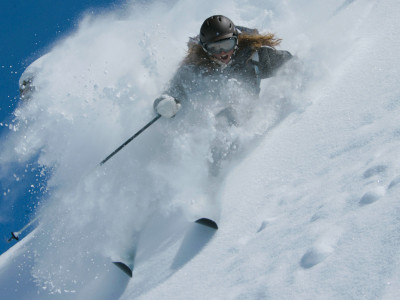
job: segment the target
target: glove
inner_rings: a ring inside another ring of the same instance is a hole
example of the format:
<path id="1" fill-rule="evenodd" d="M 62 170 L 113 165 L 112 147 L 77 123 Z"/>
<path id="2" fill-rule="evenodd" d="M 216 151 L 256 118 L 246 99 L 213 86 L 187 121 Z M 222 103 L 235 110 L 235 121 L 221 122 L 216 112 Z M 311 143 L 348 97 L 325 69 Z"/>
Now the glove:
<path id="1" fill-rule="evenodd" d="M 162 95 L 162 96 L 156 99 L 154 103 L 154 107 L 156 112 L 162 116 L 167 118 L 171 118 L 180 110 L 181 106 L 181 104 L 174 98 L 168 95 Z"/>

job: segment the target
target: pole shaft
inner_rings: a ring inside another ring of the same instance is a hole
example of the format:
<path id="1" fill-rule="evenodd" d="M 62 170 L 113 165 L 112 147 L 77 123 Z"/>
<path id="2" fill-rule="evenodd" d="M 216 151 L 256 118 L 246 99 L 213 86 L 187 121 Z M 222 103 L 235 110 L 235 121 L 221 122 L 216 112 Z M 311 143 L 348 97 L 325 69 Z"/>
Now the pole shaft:
<path id="1" fill-rule="evenodd" d="M 119 147 L 115 150 L 108 156 L 102 161 L 100 162 L 99 166 L 101 166 L 104 164 L 134 139 L 154 123 L 162 116 L 158 114 L 155 118 L 154 118 L 141 129 L 137 132 L 131 137 L 127 140 Z M 38 216 L 32 220 L 21 229 L 20 231 L 11 233 L 12 236 L 9 238 L 8 242 L 9 242 L 14 239 L 18 240 L 19 235 L 24 231 L 33 223 L 40 217 Z"/>
<path id="2" fill-rule="evenodd" d="M 131 137 L 127 140 L 119 147 L 115 150 L 108 156 L 103 160 L 101 161 L 99 165 L 101 166 L 107 162 L 110 159 L 123 148 L 139 135 L 155 122 L 161 117 L 161 115 L 157 115 L 157 116 Z"/>

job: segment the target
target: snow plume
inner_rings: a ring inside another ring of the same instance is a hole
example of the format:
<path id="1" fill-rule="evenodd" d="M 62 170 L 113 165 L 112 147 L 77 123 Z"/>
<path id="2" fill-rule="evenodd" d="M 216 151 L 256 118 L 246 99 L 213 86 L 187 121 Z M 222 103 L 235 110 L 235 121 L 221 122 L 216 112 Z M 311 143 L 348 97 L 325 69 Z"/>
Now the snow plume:
<path id="1" fill-rule="evenodd" d="M 125 251 L 137 242 L 139 232 L 154 213 L 166 214 L 181 209 L 189 220 L 205 214 L 215 218 L 218 214 L 217 188 L 222 176 L 215 178 L 209 174 L 223 172 L 227 165 L 212 171 L 215 160 L 229 155 L 239 144 L 246 145 L 256 136 L 261 136 L 287 113 L 289 95 L 296 87 L 284 80 L 274 82 L 275 88 L 262 92 L 256 112 L 242 128 L 234 129 L 215 124 L 215 111 L 224 105 L 221 101 L 205 95 L 198 96 L 197 114 L 190 110 L 184 111 L 172 120 L 161 119 L 130 145 L 102 167 L 95 166 L 125 140 L 154 117 L 152 104 L 174 72 L 185 53 L 185 47 L 188 37 L 196 35 L 203 20 L 210 15 L 220 13 L 228 15 L 240 25 L 259 26 L 267 31 L 271 17 L 269 12 L 259 15 L 256 4 L 242 8 L 238 0 L 227 7 L 226 3 L 176 1 L 172 7 L 163 2 L 144 4 L 135 1 L 127 5 L 124 12 L 119 11 L 83 18 L 77 30 L 60 42 L 42 59 L 34 80 L 36 91 L 31 99 L 23 103 L 15 112 L 18 130 L 9 137 L 8 149 L 15 149 L 5 161 L 30 161 L 37 156 L 37 162 L 51 173 L 48 183 L 49 196 L 40 212 L 41 220 L 36 235 L 41 242 L 33 246 L 34 258 L 32 273 L 38 285 L 52 293 L 60 290 L 71 291 L 78 290 L 88 266 L 95 270 L 98 264 L 93 257 L 107 257 L 118 258 L 126 255 Z M 249 102 L 233 80 L 227 87 L 224 98 L 231 99 L 235 95 L 238 111 L 247 112 Z M 220 149 L 217 159 L 211 153 L 212 146 Z M 202 7 L 213 7 L 212 11 Z"/>
<path id="2" fill-rule="evenodd" d="M 16 125 L 4 146 L 2 163 L 36 161 L 51 175 L 47 183 L 49 193 L 40 213 L 40 225 L 28 242 L 32 263 L 28 270 L 44 293 L 74 293 L 88 287 L 86 283 L 102 274 L 109 259 L 127 256 L 126 250 L 136 244 L 142 230 L 154 215 L 164 217 L 180 212 L 189 220 L 205 215 L 217 218 L 222 207 L 221 224 L 225 225 L 214 245 L 213 261 L 205 255 L 187 269 L 203 284 L 193 285 L 193 293 L 219 298 L 290 298 L 294 293 L 307 298 L 304 286 L 315 289 L 314 299 L 328 291 L 330 296 L 344 295 L 342 285 L 349 291 L 373 270 L 381 270 L 376 263 L 371 269 L 356 260 L 357 253 L 364 257 L 363 248 L 373 247 L 371 256 L 380 254 L 383 250 L 369 242 L 383 231 L 386 223 L 395 232 L 397 227 L 389 222 L 396 217 L 389 206 L 379 208 L 388 217 L 378 226 L 379 217 L 370 212 L 372 204 L 394 192 L 399 183 L 396 159 L 398 128 L 398 96 L 394 90 L 398 76 L 396 60 L 380 59 L 382 54 L 396 58 L 397 48 L 390 45 L 397 42 L 395 26 L 397 17 L 386 23 L 380 20 L 395 2 L 357 1 L 238 1 L 152 1 L 130 1 L 122 10 L 83 18 L 77 31 L 58 43 L 44 58 L 35 79 L 36 92 L 30 100 L 22 103 L 15 113 Z M 226 14 L 238 25 L 256 27 L 262 32 L 272 32 L 284 40 L 280 49 L 286 49 L 298 56 L 274 77 L 263 81 L 259 99 L 250 99 L 236 81 L 229 81 L 218 99 L 203 93 L 191 96 L 192 102 L 170 120 L 160 119 L 101 168 L 97 164 L 129 137 L 154 117 L 152 102 L 160 94 L 185 54 L 188 36 L 196 36 L 203 20 L 213 14 Z M 170 269 L 158 276 L 157 262 L 150 260 L 138 265 L 139 271 L 124 295 L 126 299 L 145 294 L 157 300 L 166 289 L 172 296 L 182 292 L 182 281 L 187 280 L 186 271 L 179 273 L 165 285 L 159 284 L 171 275 Z M 216 121 L 215 114 L 224 105 L 227 100 L 238 110 L 241 127 L 231 127 Z M 332 266 L 346 260 L 343 271 Z M 214 287 L 204 291 L 205 284 L 212 281 Z M 361 246 L 351 243 L 356 236 Z M 353 229 L 355 222 L 363 236 Z M 216 268 L 204 268 L 204 261 Z M 340 256 L 336 250 L 339 246 L 344 254 Z M 183 293 L 180 298 L 188 299 L 190 295 Z M 352 299 L 360 295 L 348 293 Z"/>

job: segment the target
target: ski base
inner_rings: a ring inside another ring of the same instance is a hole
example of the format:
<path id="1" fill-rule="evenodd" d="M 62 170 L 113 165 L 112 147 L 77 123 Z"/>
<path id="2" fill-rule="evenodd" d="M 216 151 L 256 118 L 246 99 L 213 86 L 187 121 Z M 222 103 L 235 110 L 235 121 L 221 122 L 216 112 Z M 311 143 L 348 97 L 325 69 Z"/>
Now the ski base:
<path id="1" fill-rule="evenodd" d="M 113 264 L 119 268 L 121 270 L 127 275 L 131 278 L 132 278 L 133 274 L 133 270 L 128 266 L 124 263 L 122 262 L 113 262 Z"/>
<path id="2" fill-rule="evenodd" d="M 201 218 L 197 220 L 194 222 L 211 228 L 212 228 L 216 230 L 218 230 L 218 226 L 216 222 L 210 219 L 206 218 Z"/>

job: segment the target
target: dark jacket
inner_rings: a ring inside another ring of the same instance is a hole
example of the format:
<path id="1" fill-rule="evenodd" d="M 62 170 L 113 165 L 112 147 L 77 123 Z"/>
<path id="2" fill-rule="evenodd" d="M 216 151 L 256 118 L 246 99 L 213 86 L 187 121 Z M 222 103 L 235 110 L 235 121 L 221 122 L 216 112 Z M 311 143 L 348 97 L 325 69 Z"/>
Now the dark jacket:
<path id="1" fill-rule="evenodd" d="M 260 80 L 266 78 L 273 76 L 280 67 L 293 57 L 288 51 L 276 50 L 275 46 L 279 45 L 280 40 L 275 38 L 273 34 L 263 35 L 259 34 L 256 30 L 250 30 L 242 27 L 243 31 L 238 34 L 238 48 L 234 54 L 230 63 L 224 68 L 220 65 L 211 59 L 209 55 L 205 52 L 198 42 L 198 38 L 191 38 L 188 44 L 188 53 L 170 82 L 163 94 L 167 94 L 173 97 L 179 102 L 183 104 L 190 99 L 191 94 L 202 93 L 213 93 L 218 96 L 218 90 L 225 80 L 234 79 L 243 84 L 248 92 L 253 95 L 258 95 L 260 91 Z M 157 105 L 159 100 L 154 101 L 154 107 Z M 212 82 L 218 82 L 218 84 L 212 84 Z"/>

